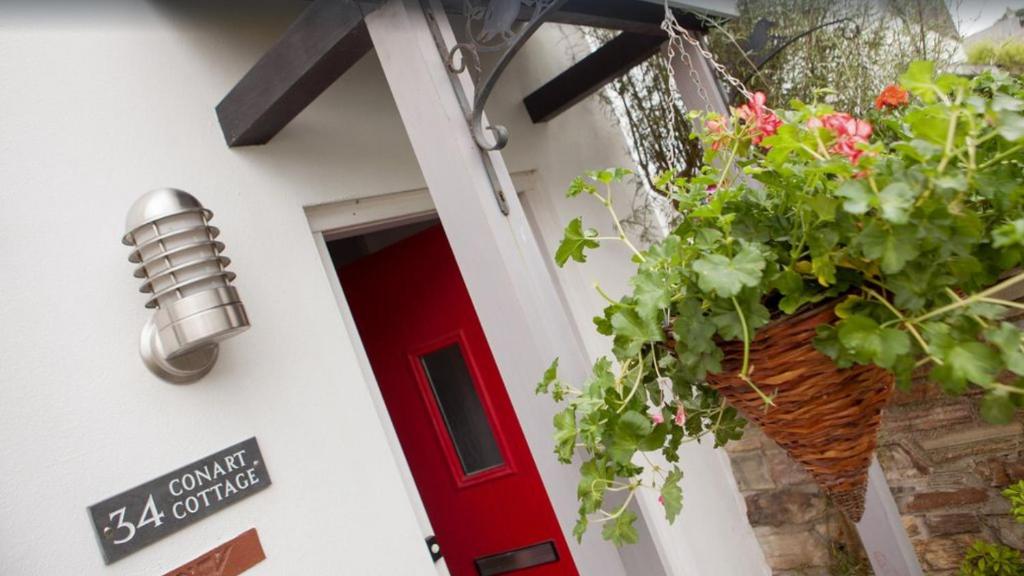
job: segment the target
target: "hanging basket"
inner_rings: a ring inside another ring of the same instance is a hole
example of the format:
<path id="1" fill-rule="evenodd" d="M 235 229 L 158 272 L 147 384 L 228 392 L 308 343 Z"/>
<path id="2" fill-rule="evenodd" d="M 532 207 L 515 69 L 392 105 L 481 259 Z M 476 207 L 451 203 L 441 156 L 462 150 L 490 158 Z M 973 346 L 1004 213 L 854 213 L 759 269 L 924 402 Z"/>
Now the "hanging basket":
<path id="1" fill-rule="evenodd" d="M 758 331 L 750 349 L 751 378 L 761 391 L 774 399 L 774 406 L 766 406 L 760 395 L 739 377 L 743 355 L 743 342 L 729 342 L 721 345 L 725 355 L 720 374 L 708 374 L 708 381 L 747 419 L 754 422 L 795 460 L 803 466 L 850 520 L 857 522 L 863 516 L 868 470 L 876 445 L 882 410 L 890 398 L 893 388 L 893 374 L 873 365 L 859 365 L 844 369 L 838 368 L 831 359 L 814 348 L 813 343 L 817 326 L 835 322 L 834 300 L 796 314 L 773 321 Z"/>

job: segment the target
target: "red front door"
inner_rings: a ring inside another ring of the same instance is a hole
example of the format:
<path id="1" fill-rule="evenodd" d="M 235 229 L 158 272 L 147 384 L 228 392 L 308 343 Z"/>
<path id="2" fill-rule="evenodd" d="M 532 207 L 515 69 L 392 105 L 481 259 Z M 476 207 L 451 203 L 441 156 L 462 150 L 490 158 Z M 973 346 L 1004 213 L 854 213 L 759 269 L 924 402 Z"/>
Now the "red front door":
<path id="1" fill-rule="evenodd" d="M 337 270 L 361 337 L 398 436 L 450 572 L 454 576 L 509 574 L 517 576 L 578 575 L 445 235 L 439 224 Z"/>

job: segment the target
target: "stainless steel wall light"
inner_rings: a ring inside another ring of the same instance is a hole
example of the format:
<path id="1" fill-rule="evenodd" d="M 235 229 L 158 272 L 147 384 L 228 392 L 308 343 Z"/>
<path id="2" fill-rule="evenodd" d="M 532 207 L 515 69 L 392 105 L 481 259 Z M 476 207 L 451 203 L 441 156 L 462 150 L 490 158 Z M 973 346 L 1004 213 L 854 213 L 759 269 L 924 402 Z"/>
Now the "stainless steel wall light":
<path id="1" fill-rule="evenodd" d="M 166 188 L 148 192 L 137 200 L 128 212 L 123 243 L 133 248 L 128 261 L 138 264 L 133 275 L 144 280 L 139 292 L 151 294 L 145 305 L 157 310 L 142 330 L 140 349 L 144 364 L 159 377 L 172 383 L 186 383 L 198 380 L 211 370 L 219 353 L 218 342 L 246 330 L 250 323 L 236 289 L 229 284 L 236 276 L 225 268 L 231 261 L 221 254 L 225 244 L 216 240 L 220 230 L 208 224 L 213 214 L 191 195 L 179 190 Z"/>

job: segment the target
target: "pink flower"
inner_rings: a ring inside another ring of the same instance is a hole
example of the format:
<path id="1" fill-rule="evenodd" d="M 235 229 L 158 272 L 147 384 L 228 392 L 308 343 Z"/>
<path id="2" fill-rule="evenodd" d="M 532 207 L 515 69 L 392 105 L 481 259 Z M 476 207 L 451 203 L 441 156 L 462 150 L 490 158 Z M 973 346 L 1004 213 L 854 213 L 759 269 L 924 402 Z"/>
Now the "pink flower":
<path id="1" fill-rule="evenodd" d="M 765 107 L 766 97 L 763 92 L 756 92 L 751 97 L 749 101 L 736 109 L 735 115 L 750 127 L 751 138 L 754 145 L 760 145 L 764 139 L 773 135 L 777 132 L 782 123 L 778 116 Z"/>
<path id="2" fill-rule="evenodd" d="M 656 410 L 652 412 L 651 411 L 650 416 L 651 420 L 656 424 L 660 425 L 664 422 L 664 418 L 660 411 L 661 410 Z"/>
<path id="3" fill-rule="evenodd" d="M 682 426 L 685 424 L 686 418 L 685 407 L 681 404 L 679 404 L 674 418 L 675 425 Z"/>
<path id="4" fill-rule="evenodd" d="M 659 495 L 658 502 L 662 505 L 664 506 L 665 503 L 663 495 Z"/>
<path id="5" fill-rule="evenodd" d="M 846 113 L 831 113 L 818 118 L 811 118 L 807 124 L 810 129 L 824 128 L 830 131 L 836 139 L 828 151 L 847 157 L 852 163 L 856 164 L 865 151 L 859 148 L 857 144 L 867 144 L 873 131 L 872 125 L 868 122 L 854 117 Z"/>
<path id="6" fill-rule="evenodd" d="M 708 133 L 712 134 L 719 135 L 725 132 L 727 128 L 727 120 L 721 117 L 710 117 L 705 123 L 705 126 Z"/>
<path id="7" fill-rule="evenodd" d="M 705 125 L 707 132 L 713 139 L 711 145 L 711 149 L 716 151 L 720 149 L 727 140 L 726 133 L 728 129 L 728 119 L 714 115 L 706 120 Z"/>

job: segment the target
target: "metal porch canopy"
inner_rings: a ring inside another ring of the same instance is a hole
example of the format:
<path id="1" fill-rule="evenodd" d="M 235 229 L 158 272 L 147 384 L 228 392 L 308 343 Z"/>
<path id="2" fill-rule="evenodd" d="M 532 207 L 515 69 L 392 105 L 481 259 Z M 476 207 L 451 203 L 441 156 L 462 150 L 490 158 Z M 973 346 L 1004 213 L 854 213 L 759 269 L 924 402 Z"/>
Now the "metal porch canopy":
<path id="1" fill-rule="evenodd" d="M 366 14 L 377 8 L 379 0 L 315 0 L 216 106 L 217 115 L 227 144 L 232 147 L 266 144 L 307 106 L 374 47 L 363 21 Z M 556 23 L 612 29 L 621 32 L 616 38 L 529 95 L 525 103 L 533 120 L 539 122 L 549 120 L 628 71 L 659 50 L 666 37 L 660 27 L 665 11 L 663 0 L 568 0 L 545 20 Z M 689 29 L 703 30 L 706 18 L 726 18 L 735 13 L 734 0 L 668 0 L 678 22 Z M 468 0 L 441 0 L 445 10 L 452 14 L 459 14 Z M 515 20 L 527 21 L 535 9 L 523 3 Z M 492 5 L 501 0 L 489 0 Z"/>

